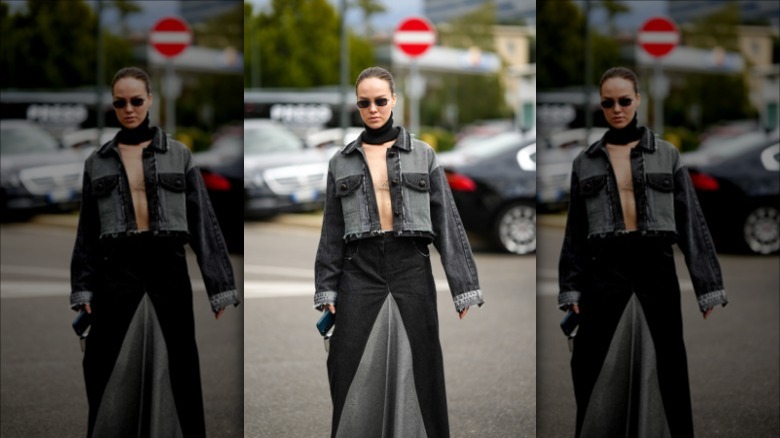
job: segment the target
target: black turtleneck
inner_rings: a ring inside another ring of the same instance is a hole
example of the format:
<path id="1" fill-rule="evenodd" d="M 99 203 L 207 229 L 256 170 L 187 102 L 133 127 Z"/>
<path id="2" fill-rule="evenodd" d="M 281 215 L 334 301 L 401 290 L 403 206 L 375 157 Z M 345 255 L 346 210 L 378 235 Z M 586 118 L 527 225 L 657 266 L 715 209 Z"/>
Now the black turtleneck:
<path id="1" fill-rule="evenodd" d="M 141 143 L 153 139 L 155 130 L 149 126 L 150 122 L 149 114 L 147 113 L 145 120 L 136 128 L 129 129 L 123 126 L 121 128 L 116 138 L 118 143 L 129 145 L 137 145 Z"/>
<path id="2" fill-rule="evenodd" d="M 396 138 L 400 132 L 400 128 L 393 128 L 393 116 L 391 112 L 390 117 L 384 125 L 376 129 L 371 128 L 364 124 L 365 129 L 361 135 L 361 141 L 367 144 L 380 145 Z"/>
<path id="3" fill-rule="evenodd" d="M 623 128 L 617 129 L 610 126 L 604 137 L 606 143 L 616 145 L 624 145 L 640 139 L 642 135 L 642 130 L 637 125 L 638 121 L 636 113 L 631 122 Z"/>

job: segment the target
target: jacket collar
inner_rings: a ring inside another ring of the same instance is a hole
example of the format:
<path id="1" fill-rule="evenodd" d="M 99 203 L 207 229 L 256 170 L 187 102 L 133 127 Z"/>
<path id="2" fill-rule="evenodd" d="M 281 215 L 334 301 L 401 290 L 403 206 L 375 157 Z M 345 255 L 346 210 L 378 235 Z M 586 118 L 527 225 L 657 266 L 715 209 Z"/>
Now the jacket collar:
<path id="1" fill-rule="evenodd" d="M 166 152 L 168 148 L 168 139 L 163 130 L 159 127 L 156 126 L 152 128 L 156 131 L 152 140 L 152 141 L 148 147 L 162 153 Z M 105 156 L 112 150 L 118 150 L 118 144 L 115 136 L 113 139 L 106 143 L 98 149 L 98 155 Z"/>
<path id="2" fill-rule="evenodd" d="M 638 144 L 636 147 L 641 149 L 649 153 L 655 152 L 656 148 L 656 139 L 653 133 L 649 128 L 643 126 L 639 128 L 642 130 L 642 135 Z M 598 150 L 607 148 L 603 137 L 588 147 L 586 154 L 593 156 Z"/>
<path id="3" fill-rule="evenodd" d="M 411 146 L 412 141 L 411 134 L 407 131 L 401 126 L 398 136 L 395 143 L 391 146 L 405 151 L 411 151 L 412 147 Z M 352 142 L 346 145 L 341 151 L 342 154 L 347 155 L 353 152 L 361 144 L 360 135 L 358 138 Z"/>

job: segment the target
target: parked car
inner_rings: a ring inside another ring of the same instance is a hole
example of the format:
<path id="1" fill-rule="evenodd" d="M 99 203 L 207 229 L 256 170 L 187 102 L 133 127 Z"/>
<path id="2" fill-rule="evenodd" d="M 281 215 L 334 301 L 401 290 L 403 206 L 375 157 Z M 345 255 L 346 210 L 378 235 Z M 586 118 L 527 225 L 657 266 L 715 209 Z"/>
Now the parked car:
<path id="1" fill-rule="evenodd" d="M 341 128 L 331 128 L 309 134 L 306 139 L 307 145 L 314 148 L 324 148 L 326 149 L 335 147 L 340 148 L 345 146 L 354 140 L 358 138 L 364 129 L 360 127 L 347 127 L 344 133 Z"/>
<path id="2" fill-rule="evenodd" d="M 697 151 L 683 154 L 682 159 L 688 168 L 702 208 L 716 244 L 722 248 L 742 250 L 758 254 L 777 253 L 780 248 L 780 138 L 776 133 L 757 140 L 754 135 L 747 135 Z"/>
<path id="3" fill-rule="evenodd" d="M 24 218 L 38 212 L 57 211 L 69 211 L 78 208 L 82 186 L 82 178 L 84 166 L 84 155 L 75 150 L 64 149 L 58 140 L 38 125 L 26 120 L 16 119 L 1 119 L 0 124 L 0 206 L 3 218 L 15 217 Z"/>
<path id="4" fill-rule="evenodd" d="M 113 139 L 120 130 L 120 128 L 114 127 L 104 127 L 100 133 L 97 128 L 89 128 L 63 133 L 61 142 L 66 149 L 72 148 L 81 149 L 85 149 L 89 152 L 94 148 L 98 148 Z"/>
<path id="5" fill-rule="evenodd" d="M 213 207 L 229 250 L 235 253 L 243 253 L 243 247 L 244 170 L 243 131 L 242 126 L 226 127 L 216 134 L 213 143 L 207 151 L 193 154 L 193 160 L 200 170 Z"/>
<path id="6" fill-rule="evenodd" d="M 282 212 L 299 212 L 316 210 L 323 207 L 327 178 L 328 161 L 337 148 L 306 148 L 304 143 L 284 126 L 268 119 L 253 119 L 244 121 L 244 165 L 245 217 L 252 218 L 272 216 Z"/>
<path id="7" fill-rule="evenodd" d="M 581 151 L 597 141 L 603 136 L 607 129 L 605 128 L 593 127 L 588 135 L 585 128 L 579 128 L 556 132 L 546 136 L 539 141 L 543 148 L 538 157 L 537 164 L 538 185 L 537 189 L 537 206 L 547 211 L 559 211 L 567 208 L 570 195 L 570 185 L 572 165 L 574 159 Z"/>
<path id="8" fill-rule="evenodd" d="M 502 250 L 516 254 L 527 254 L 536 251 L 536 140 L 524 140 L 518 132 L 506 132 L 485 139 L 477 146 L 439 154 L 439 160 L 444 170 L 465 229 L 490 238 Z"/>

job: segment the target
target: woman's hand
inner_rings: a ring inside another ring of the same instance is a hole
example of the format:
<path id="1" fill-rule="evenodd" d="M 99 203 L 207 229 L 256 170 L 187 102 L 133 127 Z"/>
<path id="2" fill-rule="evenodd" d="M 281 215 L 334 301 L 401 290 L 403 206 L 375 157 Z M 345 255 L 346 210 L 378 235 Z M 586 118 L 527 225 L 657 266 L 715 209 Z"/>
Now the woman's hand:
<path id="1" fill-rule="evenodd" d="M 465 308 L 459 312 L 459 319 L 461 319 L 461 320 L 465 317 L 468 312 L 469 308 L 467 308 L 469 307 Z"/>
<path id="2" fill-rule="evenodd" d="M 219 319 L 220 317 L 224 312 L 225 308 L 224 307 L 219 309 L 215 313 L 215 319 Z"/>
<path id="3" fill-rule="evenodd" d="M 325 304 L 322 306 L 322 310 L 323 310 L 327 309 L 331 314 L 335 314 L 336 312 L 335 305 L 333 304 Z"/>
<path id="4" fill-rule="evenodd" d="M 88 314 L 92 314 L 91 305 L 88 303 L 85 304 L 81 305 L 81 309 L 85 311 Z"/>
<path id="5" fill-rule="evenodd" d="M 703 319 L 707 319 L 707 318 L 713 310 L 714 309 L 713 307 L 709 307 L 703 314 Z"/>
<path id="6" fill-rule="evenodd" d="M 576 303 L 575 303 L 570 306 L 570 307 L 572 311 L 576 314 L 579 314 L 580 312 L 579 305 Z"/>

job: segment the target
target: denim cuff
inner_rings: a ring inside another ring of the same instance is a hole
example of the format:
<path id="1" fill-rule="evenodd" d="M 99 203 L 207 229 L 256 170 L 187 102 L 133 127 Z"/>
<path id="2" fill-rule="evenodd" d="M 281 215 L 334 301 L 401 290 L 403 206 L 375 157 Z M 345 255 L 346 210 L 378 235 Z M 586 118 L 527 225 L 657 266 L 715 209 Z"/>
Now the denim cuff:
<path id="1" fill-rule="evenodd" d="M 80 306 L 84 304 L 90 304 L 92 300 L 93 293 L 89 291 L 80 291 L 76 292 L 72 292 L 70 296 L 70 305 L 71 309 L 76 310 Z"/>
<path id="2" fill-rule="evenodd" d="M 334 291 L 322 291 L 320 292 L 316 292 L 314 296 L 314 307 L 317 308 L 325 304 L 336 304 L 338 292 Z"/>
<path id="3" fill-rule="evenodd" d="M 578 291 L 568 291 L 559 293 L 558 298 L 558 307 L 563 310 L 567 306 L 574 304 L 578 304 L 582 294 Z"/>
<path id="4" fill-rule="evenodd" d="M 477 290 L 470 291 L 462 293 L 453 297 L 454 304 L 457 312 L 460 312 L 465 309 L 474 305 L 477 305 L 481 307 L 484 303 L 484 301 L 481 290 L 477 288 Z"/>
<path id="5" fill-rule="evenodd" d="M 216 313 L 220 309 L 224 308 L 231 304 L 238 306 L 240 302 L 237 291 L 235 290 L 230 290 L 222 292 L 209 296 L 212 311 Z"/>
<path id="6" fill-rule="evenodd" d="M 725 290 L 718 290 L 703 294 L 697 297 L 698 304 L 701 312 L 704 313 L 708 308 L 713 307 L 719 304 L 723 305 L 725 307 L 728 302 Z"/>

